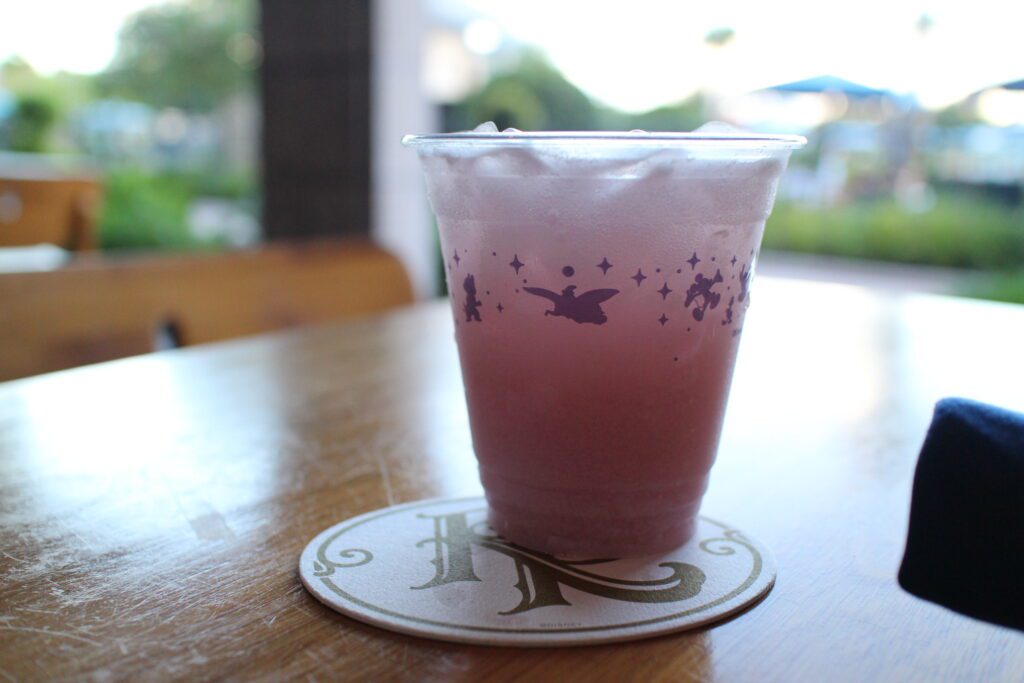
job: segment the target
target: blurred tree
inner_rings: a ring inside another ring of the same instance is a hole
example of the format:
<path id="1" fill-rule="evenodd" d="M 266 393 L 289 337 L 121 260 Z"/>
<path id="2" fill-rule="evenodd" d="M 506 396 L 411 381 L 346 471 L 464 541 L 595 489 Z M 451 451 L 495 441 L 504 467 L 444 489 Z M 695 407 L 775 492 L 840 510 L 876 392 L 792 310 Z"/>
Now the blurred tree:
<path id="1" fill-rule="evenodd" d="M 648 131 L 670 132 L 689 131 L 698 127 L 706 121 L 706 104 L 704 100 L 699 94 L 695 94 L 686 100 L 676 104 L 663 106 L 646 112 L 634 114 L 616 113 L 608 113 L 610 128 L 628 130 L 636 129 Z"/>
<path id="2" fill-rule="evenodd" d="M 43 76 L 36 72 L 27 61 L 17 56 L 12 56 L 0 65 L 0 86 L 16 96 L 34 96 L 48 99 L 55 108 L 58 118 L 74 108 L 91 100 L 93 96 L 92 78 L 86 75 L 63 72 L 59 72 L 51 76 Z"/>
<path id="3" fill-rule="evenodd" d="M 482 122 L 492 121 L 501 129 L 513 127 L 525 130 L 592 130 L 599 125 L 599 112 L 589 98 L 579 89 L 569 82 L 540 55 L 534 52 L 526 52 L 514 69 L 499 74 L 490 80 L 482 90 L 468 97 L 450 112 L 448 127 L 455 129 L 470 129 Z"/>
<path id="4" fill-rule="evenodd" d="M 120 33 L 117 53 L 109 68 L 98 79 L 102 94 L 136 100 L 159 108 L 176 107 L 192 111 L 210 111 L 227 96 L 252 88 L 255 81 L 253 71 L 260 63 L 261 47 L 255 32 L 257 7 L 254 0 L 190 0 L 180 3 L 170 3 L 145 9 L 128 20 Z"/>
<path id="5" fill-rule="evenodd" d="M 445 127 L 449 130 L 468 130 L 485 121 L 493 121 L 500 130 L 509 127 L 525 130 L 614 130 L 683 131 L 695 129 L 706 120 L 706 101 L 698 94 L 682 102 L 657 108 L 643 113 L 630 113 L 596 105 L 580 90 L 572 84 L 539 53 L 531 51 L 525 53 L 514 67 L 495 76 L 482 89 L 446 111 Z"/>
<path id="6" fill-rule="evenodd" d="M 56 108 L 50 99 L 39 95 L 24 95 L 17 98 L 13 114 L 6 123 L 6 137 L 8 146 L 12 151 L 37 153 L 46 150 L 48 136 L 56 120 Z"/>
<path id="7" fill-rule="evenodd" d="M 948 106 L 940 110 L 935 114 L 934 121 L 936 125 L 944 127 L 954 127 L 964 125 L 974 124 L 984 122 L 977 110 L 977 97 L 969 97 L 966 99 Z"/>
<path id="8" fill-rule="evenodd" d="M 60 72 L 50 76 L 39 75 L 23 58 L 12 56 L 0 65 L 0 86 L 11 94 L 14 106 L 0 126 L 0 145 L 6 148 L 29 152 L 52 151 L 66 151 L 71 144 L 66 135 L 61 134 L 60 123 L 71 111 L 92 99 L 94 91 L 92 78 L 86 75 Z"/>
<path id="9" fill-rule="evenodd" d="M 21 92 L 27 87 L 31 87 L 39 78 L 35 71 L 25 59 L 17 55 L 12 55 L 0 65 L 0 84 L 13 92 Z"/>

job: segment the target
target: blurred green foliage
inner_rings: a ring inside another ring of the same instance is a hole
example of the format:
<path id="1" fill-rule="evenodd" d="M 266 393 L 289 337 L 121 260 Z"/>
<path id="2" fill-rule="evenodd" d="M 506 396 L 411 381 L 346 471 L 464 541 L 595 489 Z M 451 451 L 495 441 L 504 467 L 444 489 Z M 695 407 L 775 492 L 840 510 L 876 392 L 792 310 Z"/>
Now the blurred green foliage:
<path id="1" fill-rule="evenodd" d="M 669 132 L 690 131 L 700 126 L 708 120 L 708 113 L 703 99 L 699 95 L 695 95 L 682 102 L 635 114 L 612 111 L 608 112 L 605 117 L 607 123 L 604 128 L 610 130 L 640 130 L 656 132 Z"/>
<path id="2" fill-rule="evenodd" d="M 99 90 L 103 96 L 124 98 L 145 103 L 157 108 L 176 107 L 191 111 L 210 111 L 229 95 L 252 89 L 253 71 L 260 63 L 261 49 L 255 31 L 257 6 L 254 0 L 190 0 L 186 2 L 166 3 L 147 8 L 132 16 L 121 31 L 117 53 L 110 67 L 98 77 Z"/>
<path id="3" fill-rule="evenodd" d="M 448 130 L 468 130 L 486 121 L 493 121 L 500 130 L 510 127 L 526 130 L 613 130 L 686 131 L 700 126 L 706 119 L 705 102 L 697 95 L 683 102 L 640 113 L 623 112 L 594 103 L 582 91 L 567 80 L 540 53 L 527 51 L 514 66 L 496 75 L 480 90 L 448 110 L 445 125 Z"/>
<path id="4" fill-rule="evenodd" d="M 57 151 L 67 151 L 67 141 L 57 134 L 60 122 L 75 108 L 89 101 L 93 97 L 92 81 L 90 77 L 62 72 L 49 76 L 40 75 L 22 58 L 13 55 L 0 64 L 0 87 L 15 97 L 15 108 L 11 116 L 0 124 L 0 145 L 13 151 L 33 153 Z"/>
<path id="5" fill-rule="evenodd" d="M 46 150 L 48 137 L 56 119 L 56 107 L 50 99 L 41 95 L 22 95 L 17 98 L 13 114 L 7 124 L 6 136 L 8 146 L 12 151 L 37 153 Z"/>
<path id="6" fill-rule="evenodd" d="M 922 213 L 910 212 L 895 200 L 876 200 L 818 209 L 780 202 L 769 219 L 764 238 L 764 248 L 856 258 L 962 268 L 995 270 L 1020 267 L 1024 262 L 1024 207 L 1014 208 L 954 194 L 942 194 L 931 209 Z"/>
<path id="7" fill-rule="evenodd" d="M 935 115 L 934 121 L 936 125 L 946 127 L 954 127 L 982 123 L 983 121 L 977 110 L 976 98 L 968 98 L 970 99 L 952 104 L 938 111 Z"/>
<path id="8" fill-rule="evenodd" d="M 512 127 L 524 130 L 593 130 L 598 122 L 598 109 L 583 92 L 570 83 L 541 56 L 534 52 L 526 52 L 514 68 L 496 75 L 478 92 L 471 95 L 450 110 L 448 127 L 452 129 L 468 130 L 483 122 L 492 121 L 501 129 Z"/>
<path id="9" fill-rule="evenodd" d="M 987 274 L 971 284 L 962 288 L 960 294 L 970 297 L 1019 304 L 1024 304 L 1024 268 L 1014 271 L 1009 271 L 992 274 Z"/>
<path id="10" fill-rule="evenodd" d="M 30 97 L 46 99 L 58 119 L 65 116 L 77 107 L 92 101 L 95 95 L 94 76 L 61 72 L 51 75 L 40 75 L 24 59 L 13 55 L 0 64 L 0 86 L 17 97 Z"/>
<path id="11" fill-rule="evenodd" d="M 257 178 L 254 172 L 246 171 L 227 171 L 208 167 L 163 174 L 182 184 L 193 196 L 213 197 L 237 200 L 252 201 L 258 191 Z"/>
<path id="12" fill-rule="evenodd" d="M 201 241 L 189 232 L 187 224 L 187 213 L 190 202 L 198 196 L 246 200 L 255 194 L 255 180 L 251 175 L 206 172 L 174 173 L 168 172 L 156 173 L 147 169 L 122 169 L 109 172 L 104 181 L 105 191 L 104 204 L 99 223 L 99 241 L 102 249 L 146 249 L 191 250 L 215 249 L 225 246 L 218 241 Z"/>
<path id="13" fill-rule="evenodd" d="M 169 178 L 153 175 L 137 169 L 110 172 L 105 179 L 105 197 L 99 224 L 99 242 L 102 249 L 155 249 L 159 248 L 178 249 L 190 249 L 199 246 L 187 230 L 186 217 L 189 195 L 184 185 Z"/>

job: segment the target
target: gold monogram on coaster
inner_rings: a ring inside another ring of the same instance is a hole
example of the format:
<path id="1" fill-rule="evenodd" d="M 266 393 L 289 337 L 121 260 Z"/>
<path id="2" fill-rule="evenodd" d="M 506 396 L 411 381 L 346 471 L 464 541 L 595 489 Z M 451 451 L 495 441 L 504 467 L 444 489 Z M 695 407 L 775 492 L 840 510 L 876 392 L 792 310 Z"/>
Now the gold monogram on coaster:
<path id="1" fill-rule="evenodd" d="M 703 626 L 732 615 L 764 597 L 775 582 L 775 568 L 769 553 L 759 543 L 727 524 L 701 516 L 694 539 L 671 552 L 640 558 L 561 558 L 517 546 L 496 535 L 488 525 L 486 502 L 482 498 L 428 500 L 377 510 L 342 522 L 322 532 L 305 548 L 300 559 L 300 576 L 307 589 L 324 604 L 357 620 L 402 633 L 455 642 L 518 646 L 564 646 L 626 641 Z"/>

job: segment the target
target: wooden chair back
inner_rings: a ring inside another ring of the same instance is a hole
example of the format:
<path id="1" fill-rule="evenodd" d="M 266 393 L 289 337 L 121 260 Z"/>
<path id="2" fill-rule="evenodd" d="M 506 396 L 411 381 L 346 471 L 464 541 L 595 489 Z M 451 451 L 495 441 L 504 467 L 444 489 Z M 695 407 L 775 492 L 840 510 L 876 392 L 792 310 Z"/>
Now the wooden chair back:
<path id="1" fill-rule="evenodd" d="M 0 176 L 0 247 L 21 246 L 46 243 L 77 251 L 91 249 L 96 246 L 96 228 L 101 196 L 100 184 L 93 178 L 16 178 Z"/>
<path id="2" fill-rule="evenodd" d="M 56 271 L 0 274 L 0 381 L 153 351 L 172 341 L 172 346 L 199 344 L 307 324 L 367 314 L 410 303 L 414 295 L 402 264 L 393 255 L 367 243 L 320 242 L 306 245 L 276 245 L 252 251 L 207 255 L 137 257 L 119 260 L 83 257 Z"/>

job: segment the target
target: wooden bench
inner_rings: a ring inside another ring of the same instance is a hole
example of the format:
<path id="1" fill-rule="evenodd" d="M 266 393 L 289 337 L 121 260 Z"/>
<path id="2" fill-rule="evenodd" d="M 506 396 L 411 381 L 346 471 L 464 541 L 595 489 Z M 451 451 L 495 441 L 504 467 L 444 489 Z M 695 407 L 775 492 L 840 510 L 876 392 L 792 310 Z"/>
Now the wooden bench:
<path id="1" fill-rule="evenodd" d="M 35 245 L 45 243 L 76 251 L 91 249 L 96 246 L 96 227 L 101 197 L 100 184 L 93 178 L 0 177 L 0 247 Z"/>
<path id="2" fill-rule="evenodd" d="M 278 245 L 250 251 L 203 255 L 138 257 L 115 259 L 87 256 L 74 260 L 70 266 L 49 272 L 0 273 L 0 381 L 144 353 L 170 346 L 199 344 L 307 324 L 367 314 L 410 303 L 413 297 L 410 284 L 402 264 L 388 252 L 364 242 L 320 242 L 299 245 Z"/>

